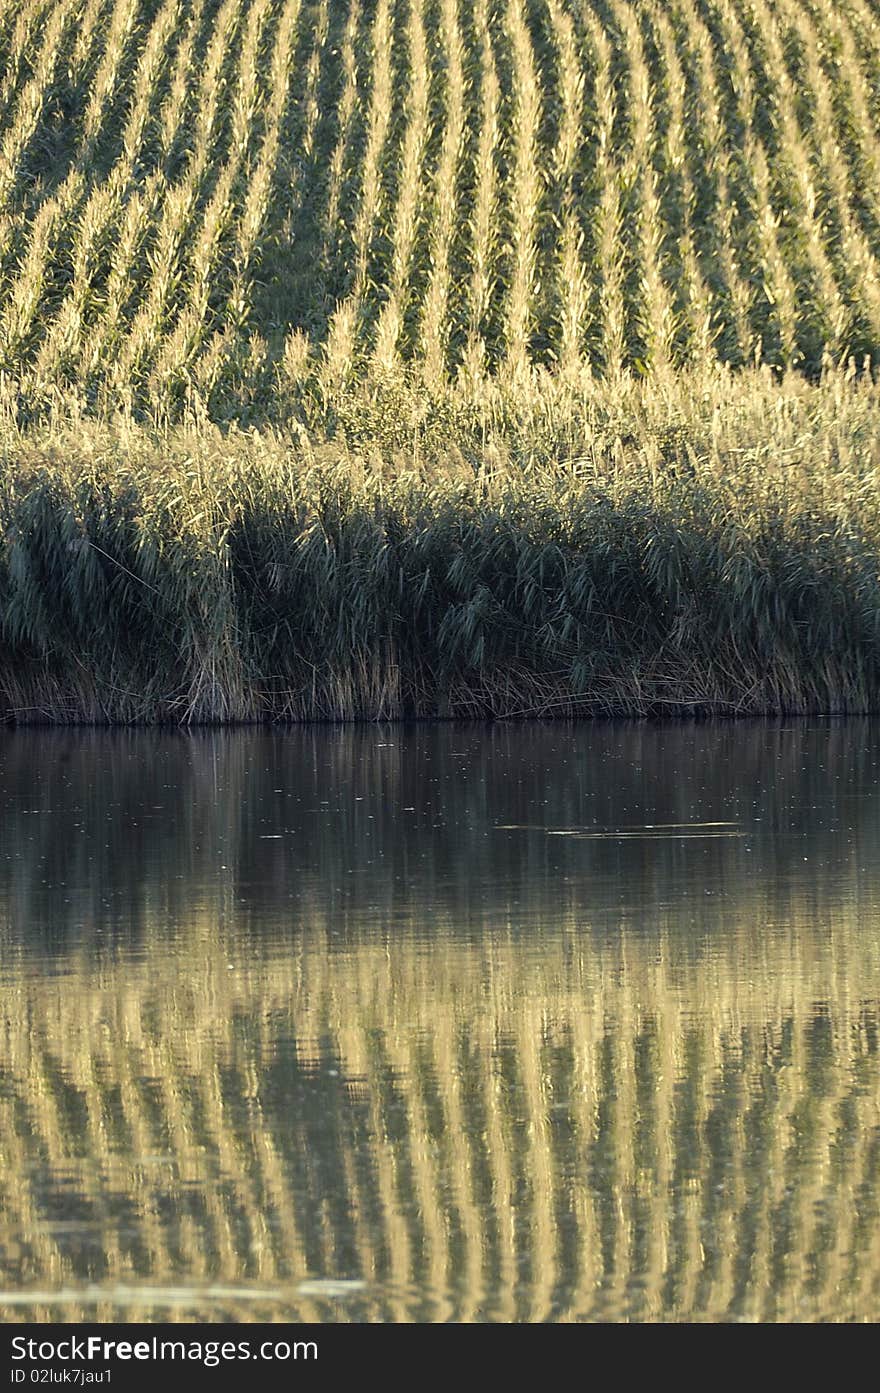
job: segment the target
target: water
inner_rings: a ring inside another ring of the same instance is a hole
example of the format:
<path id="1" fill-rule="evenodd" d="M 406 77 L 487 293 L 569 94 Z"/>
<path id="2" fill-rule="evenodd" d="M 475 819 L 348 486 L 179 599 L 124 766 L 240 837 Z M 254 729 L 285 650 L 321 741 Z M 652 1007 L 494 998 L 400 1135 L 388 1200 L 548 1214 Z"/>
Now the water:
<path id="1" fill-rule="evenodd" d="M 4 1320 L 282 1320 L 880 1319 L 880 726 L 853 722 L 743 724 L 381 727 L 194 734 L 23 731 L 0 733 L 0 1315 Z"/>

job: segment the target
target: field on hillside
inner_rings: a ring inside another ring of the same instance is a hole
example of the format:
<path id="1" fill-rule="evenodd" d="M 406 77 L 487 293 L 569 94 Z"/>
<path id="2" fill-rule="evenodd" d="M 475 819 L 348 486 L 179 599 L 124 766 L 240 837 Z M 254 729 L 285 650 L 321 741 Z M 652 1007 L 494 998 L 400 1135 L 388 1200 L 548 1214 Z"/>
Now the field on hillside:
<path id="1" fill-rule="evenodd" d="M 720 361 L 818 369 L 825 361 L 880 360 L 880 12 L 873 0 L 275 0 L 0 0 L 0 369 L 20 415 L 67 399 L 167 416 L 195 406 L 218 418 L 323 420 L 354 381 L 409 374 L 431 393 L 451 380 L 522 373 L 530 365 L 609 375 Z"/>
<path id="2" fill-rule="evenodd" d="M 196 720 L 874 710 L 880 694 L 880 8 L 868 0 L 0 0 L 0 717 L 17 720 Z"/>

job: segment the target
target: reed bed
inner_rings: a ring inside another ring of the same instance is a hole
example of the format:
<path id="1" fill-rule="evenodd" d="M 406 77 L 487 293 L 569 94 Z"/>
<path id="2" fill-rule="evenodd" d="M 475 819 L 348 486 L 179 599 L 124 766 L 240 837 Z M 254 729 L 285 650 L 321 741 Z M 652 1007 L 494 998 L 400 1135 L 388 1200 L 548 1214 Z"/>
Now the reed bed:
<path id="1" fill-rule="evenodd" d="M 5 720 L 194 722 L 454 716 L 514 717 L 668 713 L 854 712 L 875 709 L 880 683 L 880 506 L 877 487 L 880 388 L 870 377 L 830 370 L 817 386 L 794 374 L 718 371 L 607 383 L 533 373 L 529 380 L 454 387 L 428 400 L 421 379 L 359 394 L 354 419 L 345 425 L 350 386 L 334 403 L 315 386 L 315 416 L 334 407 L 339 434 L 222 430 L 200 421 L 153 433 L 127 418 L 109 426 L 59 415 L 49 427 L 4 427 L 0 520 L 0 700 Z"/>

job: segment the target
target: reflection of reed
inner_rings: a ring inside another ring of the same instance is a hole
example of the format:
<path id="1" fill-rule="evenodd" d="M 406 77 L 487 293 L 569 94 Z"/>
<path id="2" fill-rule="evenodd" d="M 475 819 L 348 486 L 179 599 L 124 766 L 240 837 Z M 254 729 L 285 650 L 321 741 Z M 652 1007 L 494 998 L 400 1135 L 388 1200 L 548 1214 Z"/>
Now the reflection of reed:
<path id="1" fill-rule="evenodd" d="M 175 956 L 157 931 L 137 954 L 61 958 L 56 976 L 40 978 L 23 959 L 3 992 L 0 1227 L 6 1289 L 190 1283 L 279 1290 L 277 1300 L 214 1302 L 202 1315 L 333 1317 L 333 1303 L 295 1295 L 302 1279 L 334 1275 L 365 1280 L 365 1294 L 343 1310 L 373 1318 L 786 1317 L 829 1315 L 876 1318 L 880 1310 L 880 944 L 842 910 L 818 933 L 807 918 L 761 940 L 730 926 L 697 958 L 660 919 L 653 939 L 626 933 L 597 945 L 567 921 L 537 945 L 496 938 L 335 941 L 321 929 L 307 930 L 294 947 L 241 956 L 240 940 L 211 919 L 194 918 Z M 4 1319 L 107 1318 L 119 1313 L 109 1296 L 102 1305 L 0 1307 Z"/>
<path id="2" fill-rule="evenodd" d="M 263 928 L 266 915 L 331 926 L 344 936 L 350 924 L 362 924 L 369 904 L 376 924 L 407 923 L 412 916 L 412 891 L 444 915 L 456 936 L 483 925 L 486 894 L 517 924 L 556 914 L 561 904 L 595 923 L 603 883 L 637 887 L 639 903 L 669 904 L 695 885 L 695 865 L 706 886 L 736 901 L 735 922 L 782 923 L 808 911 L 820 919 L 844 894 L 854 903 L 880 901 L 876 852 L 880 830 L 880 799 L 876 795 L 880 725 L 865 720 L 815 727 L 806 723 L 656 728 L 627 723 L 579 727 L 363 729 L 350 727 L 185 736 L 158 732 L 0 732 L 0 910 L 54 948 L 86 924 L 133 939 L 168 923 L 171 937 L 205 886 L 212 914 Z M 723 819 L 772 834 L 754 840 L 729 837 L 690 840 L 586 839 L 547 835 L 546 830 L 631 828 L 640 824 Z M 611 929 L 619 922 L 615 889 Z"/>

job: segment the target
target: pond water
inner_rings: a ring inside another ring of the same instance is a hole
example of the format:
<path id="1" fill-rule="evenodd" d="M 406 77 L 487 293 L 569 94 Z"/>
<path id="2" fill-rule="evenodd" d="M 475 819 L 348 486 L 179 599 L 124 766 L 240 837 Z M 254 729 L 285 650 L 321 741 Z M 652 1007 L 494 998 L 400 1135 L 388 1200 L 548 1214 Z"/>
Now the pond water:
<path id="1" fill-rule="evenodd" d="M 880 1319 L 880 725 L 863 720 L 742 724 L 344 727 L 198 732 L 0 731 L 0 1315 L 2 1320 L 739 1320 Z"/>

